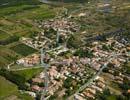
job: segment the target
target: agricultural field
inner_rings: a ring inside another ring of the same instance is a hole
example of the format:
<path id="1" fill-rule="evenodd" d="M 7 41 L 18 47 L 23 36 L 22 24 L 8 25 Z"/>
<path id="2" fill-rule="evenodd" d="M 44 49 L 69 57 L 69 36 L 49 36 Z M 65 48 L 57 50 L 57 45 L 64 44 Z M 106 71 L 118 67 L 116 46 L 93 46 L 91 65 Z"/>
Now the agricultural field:
<path id="1" fill-rule="evenodd" d="M 12 72 L 18 75 L 20 75 L 20 76 L 25 78 L 25 80 L 29 80 L 30 79 L 41 72 L 42 70 L 43 72 L 43 68 L 39 68 L 35 69 L 36 68 L 32 69 L 34 68 L 30 69 L 23 70 L 15 71 Z"/>
<path id="2" fill-rule="evenodd" d="M 10 0 L 1 0 L 0 2 L 0 6 L 3 7 L 11 6 L 23 4 L 38 4 L 41 3 L 37 0 L 12 0 L 14 1 Z"/>
<path id="3" fill-rule="evenodd" d="M 34 49 L 26 45 L 21 43 L 21 44 L 16 45 L 11 47 L 10 49 L 19 54 L 23 56 L 26 56 L 33 53 L 37 51 L 37 50 Z"/>
<path id="4" fill-rule="evenodd" d="M 17 91 L 17 86 L 14 84 L 10 82 L 3 77 L 0 76 L 0 100 L 4 97 L 5 97 L 17 92 L 18 90 Z"/>
<path id="5" fill-rule="evenodd" d="M 0 40 L 7 39 L 10 35 L 7 33 L 0 30 Z"/>
<path id="6" fill-rule="evenodd" d="M 44 4 L 41 3 L 37 0 L 0 0 L 0 9 L 3 9 L 1 10 L 0 11 L 0 67 L 5 67 L 10 63 L 24 56 L 26 56 L 32 53 L 36 52 L 37 51 L 23 44 L 19 44 L 19 39 L 22 37 L 28 37 L 32 36 L 32 34 L 36 33 L 41 32 L 41 30 L 38 26 L 36 22 L 42 19 L 43 20 L 47 19 L 52 18 L 56 15 L 56 10 L 57 12 L 59 8 L 60 10 L 60 7 L 56 7 L 54 8 L 51 6 Z M 27 52 L 24 52 L 25 51 Z"/>
<path id="7" fill-rule="evenodd" d="M 34 32 L 38 32 L 41 30 L 34 24 L 36 24 L 34 20 L 39 20 L 49 18 L 53 18 L 55 14 L 52 9 L 51 11 L 49 8 L 49 6 L 45 5 L 40 5 L 36 7 L 28 5 L 20 5 L 22 6 L 18 6 L 5 8 L 4 7 L 2 11 L 0 11 L 0 23 L 1 21 L 0 27 L 1 25 L 0 29 L 1 31 L 6 32 L 11 35 L 24 36 L 28 36 L 28 34 L 30 34 Z"/>
<path id="8" fill-rule="evenodd" d="M 33 100 L 33 98 L 26 94 L 21 94 L 18 89 L 17 87 L 18 86 L 14 84 L 4 78 L 5 77 L 0 76 L 0 100 L 26 100 L 24 99 L 29 100 Z"/>
<path id="9" fill-rule="evenodd" d="M 21 57 L 20 55 L 16 53 L 12 50 L 6 47 L 2 46 L 0 46 L 0 67 L 3 67 L 8 66 L 6 65 L 12 62 Z"/>
<path id="10" fill-rule="evenodd" d="M 21 58 L 22 57 L 29 55 L 35 52 L 36 52 L 38 51 L 24 44 L 18 42 L 16 43 L 12 43 L 8 45 L 4 46 L 0 46 L 0 64 L 1 66 L 0 67 L 6 67 L 6 66 L 14 61 L 16 61 L 16 60 Z M 25 51 L 27 52 L 24 52 Z"/>

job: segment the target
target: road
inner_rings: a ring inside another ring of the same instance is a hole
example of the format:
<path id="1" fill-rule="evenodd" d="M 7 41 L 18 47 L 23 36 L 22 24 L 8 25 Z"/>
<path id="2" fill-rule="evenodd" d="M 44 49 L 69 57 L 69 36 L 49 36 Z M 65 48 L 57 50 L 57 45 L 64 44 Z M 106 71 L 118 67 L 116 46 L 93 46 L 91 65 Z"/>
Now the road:
<path id="1" fill-rule="evenodd" d="M 30 69 L 34 69 L 43 68 L 41 65 L 38 67 L 25 67 L 27 68 L 23 67 L 25 68 L 13 69 L 7 69 L 10 71 L 17 71 Z"/>

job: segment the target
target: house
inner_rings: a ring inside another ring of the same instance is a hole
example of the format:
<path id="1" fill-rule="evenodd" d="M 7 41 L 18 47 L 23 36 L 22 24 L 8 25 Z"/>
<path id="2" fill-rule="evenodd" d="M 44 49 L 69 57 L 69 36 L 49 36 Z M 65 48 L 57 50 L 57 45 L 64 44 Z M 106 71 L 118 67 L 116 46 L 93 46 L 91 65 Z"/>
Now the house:
<path id="1" fill-rule="evenodd" d="M 96 92 L 96 90 L 91 88 L 87 88 L 85 91 L 87 91 L 93 94 L 97 93 Z"/>
<path id="2" fill-rule="evenodd" d="M 91 62 L 90 58 L 80 58 L 80 62 L 85 65 L 88 64 L 90 64 L 90 60 Z"/>
<path id="3" fill-rule="evenodd" d="M 39 64 L 40 60 L 40 56 L 37 54 L 33 54 L 33 55 L 20 59 L 15 62 L 18 64 L 20 64 L 26 66 L 32 66 L 36 64 Z"/>
<path id="4" fill-rule="evenodd" d="M 115 76 L 115 80 L 123 81 L 123 78 L 119 76 Z"/>
<path id="5" fill-rule="evenodd" d="M 18 64 L 23 64 L 25 62 L 24 59 L 20 59 L 16 61 L 17 64 L 20 65 Z"/>
<path id="6" fill-rule="evenodd" d="M 98 83 L 97 81 L 97 86 L 99 86 L 101 88 L 105 88 L 105 84 L 99 81 Z"/>
<path id="7" fill-rule="evenodd" d="M 115 65 L 115 67 L 119 67 L 120 66 L 120 62 L 116 59 L 113 59 L 111 63 Z"/>
<path id="8" fill-rule="evenodd" d="M 128 45 L 127 50 L 130 51 L 130 46 L 129 47 Z"/>
<path id="9" fill-rule="evenodd" d="M 37 85 L 33 85 L 31 88 L 31 90 L 35 92 L 36 91 L 41 91 L 43 89 Z"/>
<path id="10" fill-rule="evenodd" d="M 114 71 L 110 69 L 109 72 L 109 73 L 113 74 L 114 72 Z"/>
<path id="11" fill-rule="evenodd" d="M 100 77 L 97 79 L 103 83 L 105 82 L 103 77 Z"/>
<path id="12" fill-rule="evenodd" d="M 41 72 L 39 76 L 39 78 L 44 78 L 45 77 L 45 73 L 43 72 Z"/>
<path id="13" fill-rule="evenodd" d="M 86 13 L 81 13 L 77 16 L 82 17 L 86 16 Z"/>
<path id="14" fill-rule="evenodd" d="M 82 97 L 82 96 L 75 94 L 77 95 L 74 95 L 75 100 L 87 100 Z"/>
<path id="15" fill-rule="evenodd" d="M 130 94 L 130 90 L 129 88 L 127 92 Z"/>
<path id="16" fill-rule="evenodd" d="M 58 73 L 58 71 L 57 71 L 55 66 L 52 66 L 50 70 L 49 68 L 48 75 L 50 75 L 50 78 L 53 79 L 57 77 Z"/>
<path id="17" fill-rule="evenodd" d="M 27 93 L 31 96 L 35 98 L 36 97 L 36 93 L 34 92 L 29 91 L 25 91 L 25 93 Z"/>
<path id="18" fill-rule="evenodd" d="M 98 71 L 101 67 L 101 64 L 100 64 L 96 62 L 95 62 L 91 64 L 91 67 Z"/>
<path id="19" fill-rule="evenodd" d="M 92 85 L 91 88 L 96 89 L 98 91 L 102 92 L 103 90 L 103 89 L 94 85 Z"/>
<path id="20" fill-rule="evenodd" d="M 40 78 L 33 78 L 32 81 L 34 83 L 40 83 L 44 82 L 44 80 Z"/>
<path id="21" fill-rule="evenodd" d="M 94 95 L 86 91 L 85 91 L 82 93 L 86 96 L 90 98 L 95 99 Z"/>

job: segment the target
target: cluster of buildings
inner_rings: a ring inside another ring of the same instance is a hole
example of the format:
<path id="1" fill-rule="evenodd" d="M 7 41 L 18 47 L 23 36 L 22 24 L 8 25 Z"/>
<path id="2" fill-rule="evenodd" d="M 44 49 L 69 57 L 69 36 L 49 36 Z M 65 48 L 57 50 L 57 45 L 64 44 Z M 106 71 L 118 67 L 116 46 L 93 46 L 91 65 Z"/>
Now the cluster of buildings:
<path id="1" fill-rule="evenodd" d="M 51 67 L 49 67 L 48 71 L 47 69 L 48 79 L 48 96 L 54 95 L 54 93 L 58 91 L 60 88 L 64 88 L 63 85 L 64 85 L 64 81 L 69 77 L 73 79 L 71 80 L 76 80 L 77 82 L 81 82 L 81 80 L 84 84 L 87 80 L 87 78 L 89 78 L 96 72 L 86 67 L 81 64 L 79 63 L 81 62 L 77 62 L 79 59 L 79 57 L 75 57 L 74 55 L 74 57 L 66 59 L 54 59 L 54 60 L 50 62 Z M 44 71 L 42 72 L 34 78 L 32 79 L 31 90 L 34 92 L 39 92 L 44 90 L 45 89 L 44 85 L 40 85 L 42 84 L 46 84 L 44 83 L 45 81 L 45 73 Z M 65 94 L 65 90 L 64 93 L 61 94 Z"/>
<path id="2" fill-rule="evenodd" d="M 119 75 L 114 76 L 114 70 L 112 69 L 122 69 L 121 65 L 129 60 L 130 54 L 130 47 L 128 44 L 124 44 L 119 42 L 113 38 L 109 38 L 104 42 L 100 41 L 96 41 L 92 42 L 91 46 L 87 47 L 85 46 L 83 50 L 92 51 L 92 57 L 84 57 L 74 56 L 73 52 L 71 52 L 71 56 L 69 57 L 65 57 L 62 55 L 58 55 L 61 53 L 66 52 L 70 49 L 66 48 L 60 47 L 57 49 L 53 51 L 52 50 L 50 54 L 57 55 L 56 57 L 52 57 L 52 55 L 48 56 L 47 64 L 51 65 L 50 66 L 47 70 L 48 78 L 48 89 L 47 87 L 48 92 L 47 95 L 50 96 L 55 95 L 56 92 L 59 92 L 59 88 L 61 90 L 65 89 L 64 85 L 64 81 L 68 78 L 70 78 L 78 83 L 80 83 L 80 87 L 81 86 L 88 82 L 88 80 L 92 78 L 93 75 L 97 75 L 96 74 L 106 63 L 109 68 L 108 73 L 111 74 L 111 78 L 116 82 L 120 84 L 123 84 L 123 80 L 126 76 L 121 73 L 117 74 Z M 31 47 L 39 50 L 42 48 L 54 48 L 56 44 L 56 43 L 62 36 L 63 41 L 65 42 L 70 35 L 80 30 L 80 26 L 79 25 L 68 18 L 54 18 L 56 19 L 52 19 L 45 21 L 43 21 L 39 22 L 39 28 L 43 28 L 43 32 L 37 34 L 32 38 L 21 38 L 21 42 Z M 78 100 L 85 100 L 86 98 L 90 98 L 95 99 L 95 96 L 97 92 L 103 92 L 107 85 L 105 82 L 104 78 L 100 76 L 101 77 L 97 76 L 97 78 L 93 81 L 91 85 L 87 87 L 81 92 L 75 96 Z M 32 93 L 35 98 L 37 92 L 41 92 L 45 90 L 45 82 L 46 76 L 44 71 L 38 75 L 33 78 L 32 78 L 30 86 L 31 91 L 28 93 Z M 36 65 L 40 63 L 40 55 L 38 54 L 34 54 L 32 55 L 18 60 L 15 62 L 19 65 L 28 66 L 32 66 Z M 77 16 L 81 17 L 86 16 L 86 13 L 81 13 Z M 109 62 L 110 57 L 111 56 L 116 56 L 110 61 Z M 63 91 L 62 95 L 65 95 L 65 91 Z M 51 37 L 46 35 L 51 34 Z"/>
<path id="3" fill-rule="evenodd" d="M 93 42 L 91 49 L 93 52 L 94 57 L 89 60 L 90 66 L 91 67 L 98 71 L 102 66 L 99 64 L 108 63 L 107 67 L 108 66 L 105 78 L 102 76 L 97 76 L 92 83 L 81 92 L 75 95 L 76 100 L 82 100 L 91 99 L 95 99 L 95 96 L 97 92 L 98 92 L 102 93 L 105 88 L 110 88 L 110 91 L 114 93 L 114 91 L 111 91 L 110 84 L 106 83 L 109 81 L 111 81 L 117 84 L 117 85 L 124 84 L 124 79 L 126 79 L 127 78 L 130 82 L 130 80 L 129 76 L 124 74 L 120 71 L 122 68 L 124 63 L 129 61 L 130 54 L 129 44 L 127 45 L 125 45 L 111 38 L 111 39 L 109 38 L 107 42 L 104 43 L 100 42 Z M 114 55 L 114 52 L 116 52 L 117 57 L 116 57 L 109 62 L 108 57 L 111 55 L 115 56 Z M 108 47 L 109 47 L 109 49 L 105 47 L 105 48 L 103 47 L 104 45 Z M 109 79 L 111 80 L 106 80 L 106 78 Z M 111 46 L 113 47 L 110 47 Z M 105 58 L 107 59 L 104 59 Z"/>
<path id="4" fill-rule="evenodd" d="M 90 66 L 97 70 L 98 70 L 102 67 L 100 66 L 106 62 L 110 63 L 114 65 L 113 66 L 120 68 L 122 64 L 128 61 L 130 59 L 128 59 L 130 55 L 129 56 L 129 51 L 127 46 L 121 43 L 120 43 L 117 41 L 113 39 L 111 39 L 109 38 L 107 42 L 103 43 L 97 42 L 93 42 L 92 46 L 93 45 L 90 49 L 94 52 L 93 53 L 94 57 L 92 58 L 90 62 L 91 62 L 91 65 Z M 108 61 L 108 60 L 110 56 L 115 56 L 114 59 L 113 59 L 109 62 Z"/>
<path id="5" fill-rule="evenodd" d="M 95 99 L 95 96 L 97 92 L 99 93 L 100 92 L 101 94 L 106 87 L 105 81 L 103 77 L 98 77 L 100 76 L 96 77 L 96 78 L 92 84 L 90 84 L 92 85 L 88 87 L 83 90 L 82 92 L 75 95 L 76 100 L 82 100 L 91 99 Z"/>
<path id="6" fill-rule="evenodd" d="M 53 45 L 53 41 L 48 38 L 44 36 L 44 33 L 39 33 L 38 36 L 37 36 L 33 38 L 27 38 L 23 37 L 21 38 L 21 42 L 33 48 L 38 50 L 44 47 L 44 48 L 48 48 L 49 46 Z"/>
<path id="7" fill-rule="evenodd" d="M 16 64 L 25 66 L 26 67 L 32 66 L 36 65 L 40 63 L 40 55 L 38 54 L 34 54 L 27 57 L 23 58 L 22 58 L 16 61 Z"/>
<path id="8" fill-rule="evenodd" d="M 119 75 L 113 76 L 114 72 L 112 69 L 116 68 L 117 69 L 121 69 L 121 65 L 129 60 L 129 54 L 130 50 L 128 44 L 127 46 L 111 38 L 109 38 L 108 41 L 104 42 L 93 42 L 91 46 L 92 47 L 86 47 L 88 48 L 84 50 L 92 51 L 93 56 L 91 57 L 84 57 L 74 56 L 73 54 L 69 57 L 58 56 L 53 58 L 51 55 L 47 57 L 49 60 L 48 64 L 51 66 L 47 69 L 48 79 L 48 92 L 47 94 L 48 96 L 55 95 L 55 93 L 59 91 L 59 89 L 64 89 L 64 82 L 68 77 L 74 80 L 82 85 L 86 83 L 88 80 L 92 78 L 92 76 L 96 74 L 96 72 L 100 71 L 100 70 L 103 66 L 103 65 L 107 63 L 108 69 L 109 67 L 108 73 L 111 74 L 113 80 L 116 80 L 117 83 L 123 84 L 123 78 L 125 77 L 121 72 Z M 106 87 L 106 83 L 104 81 L 103 77 L 98 77 L 97 75 L 97 77 L 93 83 L 82 91 L 82 92 L 75 96 L 77 98 L 80 100 L 86 100 L 83 98 L 90 98 L 95 99 L 95 95 L 97 92 L 101 92 L 101 94 Z M 45 87 L 44 85 L 45 83 L 45 73 L 44 71 L 32 79 L 31 87 L 31 91 L 35 93 L 44 91 Z M 21 64 L 25 66 L 32 66 L 39 63 L 40 61 L 40 56 L 36 54 L 30 56 L 29 57 L 23 58 L 17 61 L 17 64 Z M 114 56 L 115 53 L 115 58 L 110 61 L 108 60 L 110 56 Z M 59 52 L 60 50 L 61 49 L 56 49 L 58 50 L 54 52 Z M 61 94 L 65 95 L 65 91 Z"/>
<path id="9" fill-rule="evenodd" d="M 56 19 L 53 19 L 45 21 L 39 23 L 39 27 L 42 27 L 43 29 L 44 30 L 40 33 L 36 33 L 36 34 L 37 35 L 32 38 L 21 38 L 21 42 L 33 48 L 38 49 L 45 48 L 49 48 L 47 47 L 51 48 L 55 47 L 56 43 L 60 41 L 59 40 L 63 41 L 63 42 L 67 41 L 67 39 L 69 35 L 74 33 L 75 32 L 79 31 L 80 28 L 79 25 L 74 22 L 73 22 L 66 18 L 59 19 L 55 18 Z M 51 36 L 48 36 L 49 35 Z"/>
<path id="10" fill-rule="evenodd" d="M 58 72 L 56 67 L 55 66 L 51 66 L 51 68 L 49 68 L 48 72 L 47 70 L 48 76 L 48 85 L 49 83 L 48 90 L 48 95 L 53 95 L 61 86 L 62 88 L 63 82 L 62 80 L 65 79 L 65 76 Z M 31 86 L 31 89 L 35 92 L 40 91 L 42 91 L 46 88 L 44 86 L 45 82 L 44 84 L 45 81 L 45 74 L 46 73 L 42 72 L 34 78 L 32 80 L 32 84 L 35 83 L 37 83 L 37 85 L 35 84 Z M 42 86 L 38 84 L 43 84 Z"/>
<path id="11" fill-rule="evenodd" d="M 40 23 L 40 27 L 43 27 L 45 29 L 53 28 L 56 32 L 58 29 L 59 31 L 63 31 L 64 33 L 62 34 L 65 34 L 78 31 L 79 29 L 79 25 L 71 20 L 70 20 L 67 18 L 62 18 L 58 19 L 60 18 L 54 18 L 56 19 L 47 20 L 49 21 L 44 21 Z"/>

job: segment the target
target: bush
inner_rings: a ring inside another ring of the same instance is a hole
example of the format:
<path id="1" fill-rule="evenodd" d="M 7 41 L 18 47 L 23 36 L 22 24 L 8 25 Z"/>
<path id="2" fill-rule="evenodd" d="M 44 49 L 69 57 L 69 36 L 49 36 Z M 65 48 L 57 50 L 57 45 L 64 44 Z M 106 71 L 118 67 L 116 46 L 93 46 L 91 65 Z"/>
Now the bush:
<path id="1" fill-rule="evenodd" d="M 77 48 L 81 47 L 83 43 L 82 44 L 81 38 L 79 34 L 74 34 L 76 35 L 71 35 L 67 42 L 67 47 L 70 48 Z"/>
<path id="2" fill-rule="evenodd" d="M 78 49 L 74 54 L 75 56 L 84 57 L 89 57 L 89 58 L 93 57 L 93 55 L 92 51 L 80 49 Z"/>
<path id="3" fill-rule="evenodd" d="M 71 78 L 67 78 L 64 82 L 64 87 L 66 88 L 70 88 L 72 84 L 72 79 Z"/>

